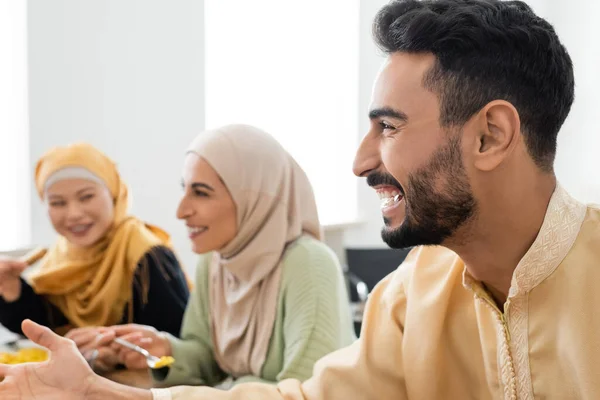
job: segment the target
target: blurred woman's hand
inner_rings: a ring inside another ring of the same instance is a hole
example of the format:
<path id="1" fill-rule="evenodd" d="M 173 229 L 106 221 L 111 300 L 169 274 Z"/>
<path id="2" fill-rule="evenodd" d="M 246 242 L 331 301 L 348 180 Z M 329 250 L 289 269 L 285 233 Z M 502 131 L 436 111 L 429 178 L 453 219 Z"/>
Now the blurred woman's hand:
<path id="1" fill-rule="evenodd" d="M 16 301 L 20 298 L 22 286 L 20 278 L 22 273 L 28 266 L 25 262 L 8 259 L 0 260 L 0 296 L 7 302 L 12 302 Z"/>
<path id="2" fill-rule="evenodd" d="M 173 355 L 170 343 L 166 335 L 158 331 L 152 327 L 134 324 L 129 324 L 110 327 L 116 336 L 139 346 L 145 349 L 152 355 L 158 357 L 169 356 Z M 129 369 L 143 369 L 147 368 L 146 358 L 140 354 L 125 347 L 113 342 L 112 347 L 117 353 L 119 362 L 123 364 Z"/>
<path id="3" fill-rule="evenodd" d="M 85 327 L 71 330 L 65 337 L 73 341 L 80 352 L 96 372 L 105 372 L 114 370 L 119 363 L 118 355 L 116 351 L 112 348 L 112 344 L 115 337 L 114 331 L 105 327 Z"/>

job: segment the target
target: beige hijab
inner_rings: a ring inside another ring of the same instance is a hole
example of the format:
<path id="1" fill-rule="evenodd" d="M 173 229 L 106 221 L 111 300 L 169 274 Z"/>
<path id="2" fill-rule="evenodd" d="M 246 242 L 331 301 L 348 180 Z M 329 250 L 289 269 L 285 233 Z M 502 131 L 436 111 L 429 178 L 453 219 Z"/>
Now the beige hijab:
<path id="1" fill-rule="evenodd" d="M 244 125 L 229 125 L 216 130 L 205 132 L 198 136 L 191 145 L 189 151 L 205 159 L 218 173 L 228 189 L 236 205 L 238 232 L 236 236 L 219 254 L 215 254 L 211 265 L 209 290 L 212 338 L 214 344 L 216 361 L 224 371 L 236 377 L 247 375 L 259 376 L 266 357 L 276 316 L 281 272 L 280 264 L 287 246 L 306 233 L 321 240 L 320 228 L 315 200 L 312 188 L 303 170 L 273 137 L 255 127 Z"/>

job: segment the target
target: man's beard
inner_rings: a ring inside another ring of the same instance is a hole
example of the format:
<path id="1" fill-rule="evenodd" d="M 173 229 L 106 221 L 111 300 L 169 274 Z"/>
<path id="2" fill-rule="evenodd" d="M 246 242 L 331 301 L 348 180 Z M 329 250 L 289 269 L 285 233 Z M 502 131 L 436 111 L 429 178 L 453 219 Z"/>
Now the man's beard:
<path id="1" fill-rule="evenodd" d="M 382 228 L 382 238 L 391 248 L 404 248 L 422 245 L 440 245 L 454 234 L 458 228 L 464 224 L 475 215 L 477 206 L 462 162 L 460 143 L 460 134 L 452 135 L 447 144 L 439 148 L 433 155 L 428 164 L 408 176 L 408 184 L 404 191 L 405 218 L 400 227 L 394 229 L 386 227 Z M 384 222 L 388 225 L 389 221 L 384 218 Z"/>

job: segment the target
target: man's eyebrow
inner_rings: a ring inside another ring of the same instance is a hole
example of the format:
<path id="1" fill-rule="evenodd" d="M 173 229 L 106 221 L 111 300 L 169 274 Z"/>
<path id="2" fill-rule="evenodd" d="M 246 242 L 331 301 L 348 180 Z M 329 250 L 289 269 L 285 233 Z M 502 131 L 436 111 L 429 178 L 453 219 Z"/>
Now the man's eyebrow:
<path id="1" fill-rule="evenodd" d="M 380 108 L 376 108 L 369 111 L 369 119 L 372 120 L 377 119 L 383 117 L 390 117 L 399 120 L 404 121 L 408 121 L 408 116 L 404 112 L 387 107 Z"/>

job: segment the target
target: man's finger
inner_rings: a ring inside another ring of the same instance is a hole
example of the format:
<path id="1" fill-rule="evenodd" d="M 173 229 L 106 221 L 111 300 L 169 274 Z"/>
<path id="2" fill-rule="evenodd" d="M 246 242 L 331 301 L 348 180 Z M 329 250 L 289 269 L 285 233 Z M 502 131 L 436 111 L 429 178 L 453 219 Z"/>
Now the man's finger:
<path id="1" fill-rule="evenodd" d="M 26 336 L 35 343 L 48 349 L 53 352 L 57 351 L 64 345 L 66 340 L 57 335 L 48 328 L 38 324 L 28 319 L 23 321 L 22 326 L 22 330 L 25 335 Z"/>

